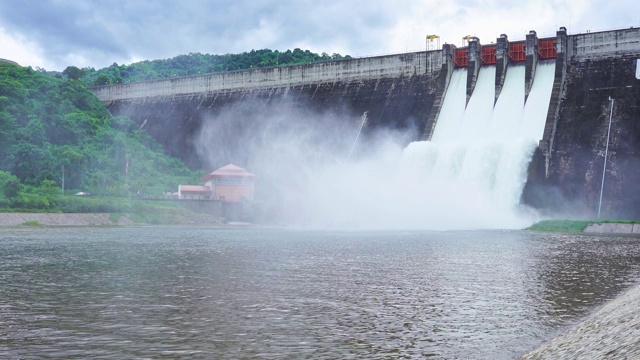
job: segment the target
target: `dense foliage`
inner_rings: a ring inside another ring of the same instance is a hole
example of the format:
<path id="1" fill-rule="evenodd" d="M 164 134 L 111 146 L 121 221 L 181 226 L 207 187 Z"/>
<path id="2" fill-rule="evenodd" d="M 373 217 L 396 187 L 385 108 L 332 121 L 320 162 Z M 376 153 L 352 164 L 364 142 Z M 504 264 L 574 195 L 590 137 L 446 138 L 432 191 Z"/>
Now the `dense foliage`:
<path id="1" fill-rule="evenodd" d="M 266 49 L 236 54 L 215 55 L 196 53 L 191 53 L 187 55 L 182 55 L 169 59 L 137 62 L 130 65 L 119 65 L 115 63 L 109 67 L 97 70 L 90 68 L 79 69 L 75 67 L 70 67 L 66 69 L 64 74 L 69 78 L 79 78 L 83 77 L 85 82 L 90 85 L 103 85 L 113 83 L 124 83 L 149 80 L 230 71 L 243 70 L 254 68 L 280 66 L 313 62 L 346 59 L 352 58 L 338 54 L 329 55 L 325 53 L 318 54 L 296 48 L 293 51 L 289 50 L 282 52 Z"/>
<path id="2" fill-rule="evenodd" d="M 69 70 L 66 80 L 44 75 L 31 69 L 0 62 L 0 190 L 0 208 L 6 207 L 34 209 L 54 209 L 63 184 L 68 191 L 83 191 L 97 194 L 122 196 L 138 190 L 146 194 L 161 195 L 162 191 L 176 191 L 178 183 L 193 183 L 198 178 L 178 160 L 165 155 L 161 146 L 129 119 L 122 117 L 112 118 L 97 98 L 78 79 L 82 74 Z M 128 173 L 124 170 L 128 162 Z"/>
<path id="3" fill-rule="evenodd" d="M 63 211 L 119 211 L 123 209 L 123 201 L 68 197 L 62 196 L 80 191 L 98 195 L 125 196 L 136 194 L 158 196 L 167 191 L 175 191 L 179 183 L 198 183 L 197 174 L 189 170 L 177 159 L 166 156 L 160 145 L 128 118 L 112 117 L 86 86 L 139 81 L 265 67 L 345 59 L 351 56 L 318 54 L 298 49 L 282 52 L 265 49 L 238 54 L 213 55 L 194 53 L 169 59 L 137 62 L 130 65 L 114 65 L 99 70 L 70 66 L 60 73 L 22 67 L 0 61 L 0 209 Z"/>

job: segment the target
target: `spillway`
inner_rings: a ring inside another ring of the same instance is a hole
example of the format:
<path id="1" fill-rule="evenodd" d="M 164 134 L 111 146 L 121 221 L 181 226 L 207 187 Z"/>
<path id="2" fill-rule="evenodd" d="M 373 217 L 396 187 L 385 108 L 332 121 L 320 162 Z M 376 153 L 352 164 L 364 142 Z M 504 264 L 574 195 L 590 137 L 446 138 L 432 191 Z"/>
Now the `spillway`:
<path id="1" fill-rule="evenodd" d="M 459 228 L 522 228 L 534 221 L 534 214 L 520 205 L 520 199 L 527 177 L 527 169 L 536 146 L 543 134 L 554 78 L 555 61 L 546 61 L 538 64 L 530 93 L 525 104 L 525 66 L 520 64 L 509 65 L 502 90 L 494 106 L 496 66 L 484 66 L 480 69 L 473 93 L 467 104 L 466 99 L 467 69 L 457 69 L 453 72 L 434 131 L 432 141 L 413 142 L 403 151 L 403 162 L 405 167 L 414 169 L 427 189 L 433 189 L 424 193 L 423 198 L 427 203 L 424 220 L 432 228 L 452 229 Z"/>

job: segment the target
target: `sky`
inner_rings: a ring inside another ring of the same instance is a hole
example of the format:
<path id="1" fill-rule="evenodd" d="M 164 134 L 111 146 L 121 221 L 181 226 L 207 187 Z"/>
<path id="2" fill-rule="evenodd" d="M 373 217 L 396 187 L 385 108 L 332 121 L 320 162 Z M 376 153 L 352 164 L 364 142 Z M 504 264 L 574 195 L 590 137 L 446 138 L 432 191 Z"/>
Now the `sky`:
<path id="1" fill-rule="evenodd" d="M 187 53 L 227 54 L 267 48 L 282 51 L 298 48 L 318 53 L 336 53 L 358 57 L 418 51 L 427 49 L 426 35 L 440 35 L 440 47 L 446 42 L 462 47 L 464 35 L 479 37 L 481 44 L 493 43 L 503 33 L 511 40 L 523 40 L 530 30 L 535 30 L 540 38 L 554 36 L 560 26 L 566 27 L 569 34 L 574 34 L 640 26 L 640 14 L 636 0 L 404 0 L 92 0 L 0 0 L 0 58 L 12 60 L 24 66 L 61 71 L 68 66 L 103 68 L 114 63 L 127 64 L 144 60 L 164 59 Z M 434 40 L 430 48 L 435 50 L 438 44 Z"/>

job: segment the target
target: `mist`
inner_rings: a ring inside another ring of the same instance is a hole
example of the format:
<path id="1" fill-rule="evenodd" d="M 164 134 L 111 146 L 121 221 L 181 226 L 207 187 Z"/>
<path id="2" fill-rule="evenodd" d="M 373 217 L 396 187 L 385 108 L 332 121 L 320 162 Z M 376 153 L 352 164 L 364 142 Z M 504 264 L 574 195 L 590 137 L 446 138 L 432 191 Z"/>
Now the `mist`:
<path id="1" fill-rule="evenodd" d="M 459 143 L 412 142 L 407 147 L 408 139 L 418 136 L 414 128 L 403 131 L 368 127 L 358 139 L 353 156 L 348 158 L 360 127 L 361 117 L 342 110 L 314 111 L 294 103 L 284 101 L 270 104 L 240 103 L 208 116 L 196 141 L 195 148 L 210 170 L 231 162 L 257 175 L 255 200 L 264 204 L 270 213 L 266 215 L 275 223 L 292 227 L 358 229 L 429 229 L 433 230 L 523 228 L 535 221 L 537 214 L 532 210 L 518 204 L 526 176 L 528 160 L 535 147 L 535 142 L 517 141 L 507 144 L 486 141 Z M 514 175 L 522 182 L 511 189 L 506 185 Z M 529 157 L 509 156 L 523 151 L 527 152 Z"/>

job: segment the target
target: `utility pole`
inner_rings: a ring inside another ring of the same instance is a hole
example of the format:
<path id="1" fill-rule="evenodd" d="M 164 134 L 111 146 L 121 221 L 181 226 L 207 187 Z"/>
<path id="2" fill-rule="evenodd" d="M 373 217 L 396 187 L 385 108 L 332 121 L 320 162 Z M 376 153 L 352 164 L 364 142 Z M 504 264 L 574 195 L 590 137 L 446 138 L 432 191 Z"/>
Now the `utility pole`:
<path id="1" fill-rule="evenodd" d="M 64 196 L 65 184 L 65 172 L 64 165 L 62 165 L 62 193 Z"/>
<path id="2" fill-rule="evenodd" d="M 362 121 L 355 139 L 353 145 L 349 154 L 348 159 L 350 159 L 352 154 L 354 150 L 361 132 L 367 120 L 367 111 L 365 111 L 361 117 Z"/>
<path id="3" fill-rule="evenodd" d="M 604 163 L 603 169 L 601 186 L 599 203 L 597 219 L 600 219 L 603 194 L 604 185 L 605 181 L 605 177 L 607 164 L 608 152 L 609 143 L 611 127 L 612 123 L 612 117 L 614 106 L 614 99 L 609 95 L 609 99 L 611 102 L 611 106 L 609 123 L 608 128 L 607 138 L 605 150 Z"/>

